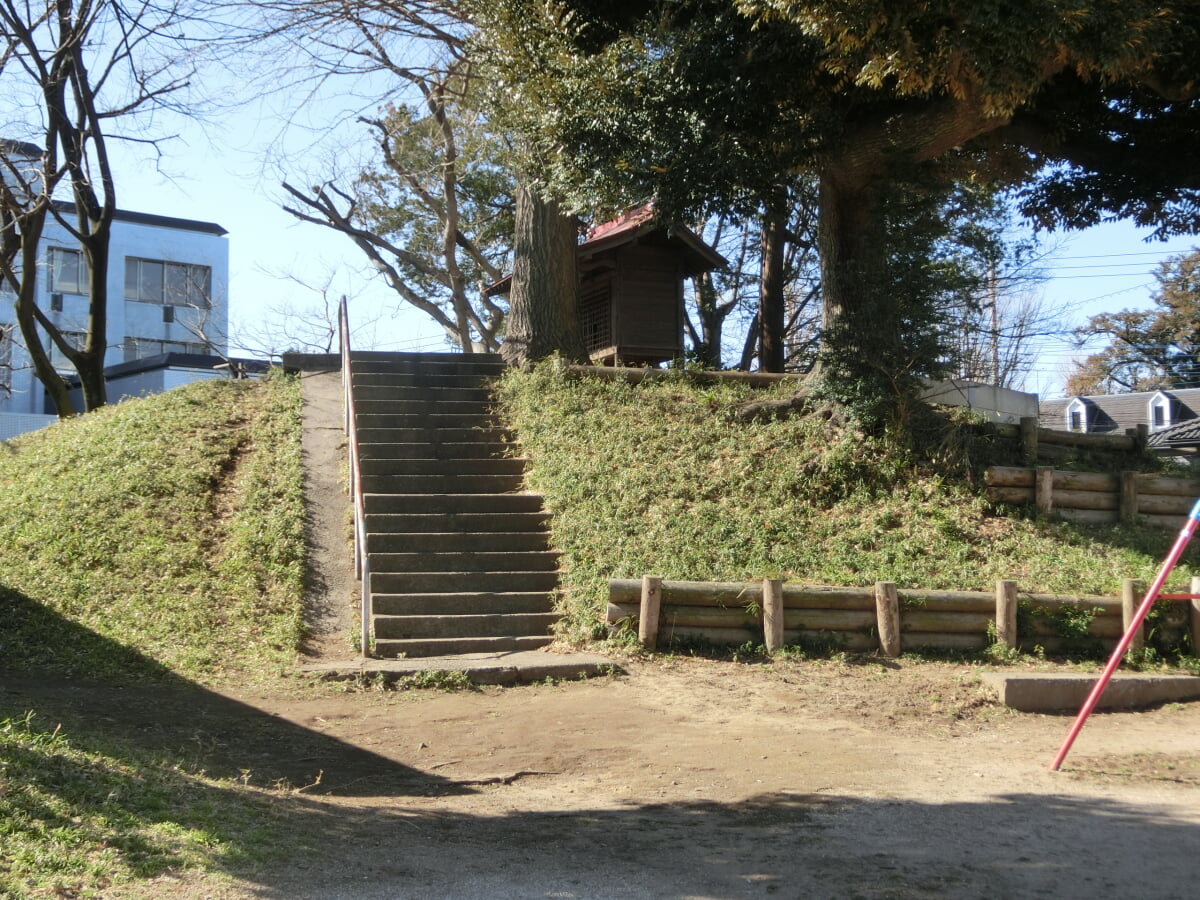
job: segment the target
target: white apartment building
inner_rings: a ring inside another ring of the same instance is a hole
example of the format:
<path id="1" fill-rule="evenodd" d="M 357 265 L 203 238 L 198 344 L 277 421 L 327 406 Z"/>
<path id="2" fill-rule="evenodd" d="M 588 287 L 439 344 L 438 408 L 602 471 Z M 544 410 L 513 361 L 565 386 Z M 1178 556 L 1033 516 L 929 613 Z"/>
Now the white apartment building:
<path id="1" fill-rule="evenodd" d="M 165 387 L 222 373 L 211 368 L 220 360 L 181 360 L 181 355 L 211 356 L 228 354 L 228 245 L 225 229 L 214 223 L 122 210 L 117 212 L 112 226 L 109 263 L 106 367 L 174 354 L 163 362 L 176 371 Z M 86 264 L 78 244 L 61 224 L 48 219 L 39 251 L 36 278 L 37 304 L 65 335 L 82 343 L 89 303 Z M 54 412 L 34 374 L 14 320 L 13 295 L 6 285 L 0 285 L 0 441 L 52 421 Z M 57 350 L 51 356 L 65 374 L 74 371 Z M 112 401 L 126 393 L 118 390 Z"/>

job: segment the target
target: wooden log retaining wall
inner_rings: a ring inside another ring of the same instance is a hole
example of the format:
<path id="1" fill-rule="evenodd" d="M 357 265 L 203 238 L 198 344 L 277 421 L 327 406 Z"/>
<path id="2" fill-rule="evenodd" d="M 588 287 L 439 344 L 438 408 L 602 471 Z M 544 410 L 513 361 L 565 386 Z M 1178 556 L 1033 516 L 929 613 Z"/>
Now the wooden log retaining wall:
<path id="1" fill-rule="evenodd" d="M 682 582 L 647 576 L 640 580 L 618 578 L 609 582 L 608 622 L 612 625 L 637 623 L 640 643 L 652 649 L 661 641 L 697 638 L 726 646 L 762 641 L 770 652 L 785 644 L 815 643 L 857 652 L 878 651 L 887 656 L 920 649 L 978 651 L 994 642 L 1028 652 L 1039 646 L 1050 654 L 1091 649 L 1110 653 L 1124 633 L 1145 590 L 1136 581 L 1127 580 L 1122 597 L 1020 593 L 1014 581 L 998 581 L 994 592 L 900 589 L 886 581 L 867 588 L 782 583 L 774 580 L 758 583 Z M 1164 612 L 1157 622 L 1167 643 L 1178 644 L 1190 636 L 1192 647 L 1200 646 L 1200 598 L 1200 579 L 1194 579 L 1188 596 L 1157 600 L 1155 608 Z M 1133 646 L 1141 646 L 1144 637 L 1139 633 Z"/>
<path id="2" fill-rule="evenodd" d="M 1115 474 L 1062 471 L 1047 467 L 1022 468 L 990 467 L 985 473 L 986 495 L 990 501 L 1019 504 L 1034 503 L 1042 514 L 1055 514 L 1067 520 L 1088 523 L 1108 523 L 1136 518 L 1154 527 L 1177 529 L 1181 527 L 1200 494 L 1200 481 L 1131 472 Z"/>
<path id="3" fill-rule="evenodd" d="M 1135 457 L 1145 455 L 1149 435 L 1148 426 L 1143 424 L 1122 434 L 1112 433 L 1091 433 L 1071 432 L 1039 427 L 1037 417 L 1023 417 L 1017 425 L 1000 423 L 990 426 L 998 436 L 1020 439 L 1023 461 L 1033 466 L 1039 459 L 1053 461 L 1079 458 L 1080 454 L 1125 455 Z"/>

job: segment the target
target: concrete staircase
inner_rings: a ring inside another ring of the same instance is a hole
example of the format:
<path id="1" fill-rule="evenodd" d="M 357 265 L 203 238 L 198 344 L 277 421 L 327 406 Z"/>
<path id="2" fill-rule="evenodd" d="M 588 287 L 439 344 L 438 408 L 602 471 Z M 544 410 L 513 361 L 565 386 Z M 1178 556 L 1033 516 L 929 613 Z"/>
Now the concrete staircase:
<path id="1" fill-rule="evenodd" d="M 365 505 L 375 657 L 405 658 L 536 649 L 551 642 L 558 563 L 548 544 L 547 521 L 540 497 L 521 492 L 524 460 L 506 457 L 505 435 L 492 416 L 486 380 L 502 373 L 505 364 L 495 355 L 380 353 L 354 353 L 350 375 L 358 419 L 358 438 Z"/>

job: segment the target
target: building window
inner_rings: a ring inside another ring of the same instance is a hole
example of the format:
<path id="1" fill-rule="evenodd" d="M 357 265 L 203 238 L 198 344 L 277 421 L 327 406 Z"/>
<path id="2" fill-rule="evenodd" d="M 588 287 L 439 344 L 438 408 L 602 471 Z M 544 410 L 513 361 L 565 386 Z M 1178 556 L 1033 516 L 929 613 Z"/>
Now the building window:
<path id="1" fill-rule="evenodd" d="M 46 337 L 46 346 L 49 352 L 51 363 L 56 370 L 63 371 L 75 371 L 71 362 L 54 341 Z M 82 332 L 69 332 L 63 331 L 61 335 L 65 342 L 73 348 L 79 350 L 85 346 L 87 334 Z"/>
<path id="2" fill-rule="evenodd" d="M 211 307 L 211 267 L 127 257 L 125 261 L 125 286 L 124 295 L 126 300 L 205 309 Z"/>
<path id="3" fill-rule="evenodd" d="M 50 283 L 50 291 L 57 293 L 66 293 L 84 295 L 88 294 L 88 266 L 83 253 L 79 250 L 51 247 L 49 251 Z"/>
<path id="4" fill-rule="evenodd" d="M 167 341 L 151 338 L 126 337 L 123 342 L 124 361 L 128 362 L 157 356 L 169 353 L 211 355 L 211 349 L 208 344 L 197 342 Z"/>
<path id="5" fill-rule="evenodd" d="M 1158 392 L 1149 400 L 1149 422 L 1151 431 L 1157 431 L 1171 426 L 1173 422 L 1172 409 L 1172 400 L 1170 396 L 1162 392 Z"/>
<path id="6" fill-rule="evenodd" d="M 1080 432 L 1087 433 L 1089 426 L 1087 408 L 1084 402 L 1079 399 L 1075 399 L 1067 406 L 1066 413 L 1066 420 L 1067 430 L 1074 432 Z"/>

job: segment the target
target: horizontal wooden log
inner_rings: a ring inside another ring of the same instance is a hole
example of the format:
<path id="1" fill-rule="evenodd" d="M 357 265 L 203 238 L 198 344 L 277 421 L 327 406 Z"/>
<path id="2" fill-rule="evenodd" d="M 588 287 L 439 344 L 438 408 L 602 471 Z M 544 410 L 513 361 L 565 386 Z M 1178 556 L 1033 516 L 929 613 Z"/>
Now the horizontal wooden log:
<path id="1" fill-rule="evenodd" d="M 1056 470 L 1053 475 L 1053 485 L 1055 492 L 1076 490 L 1081 491 L 1116 492 L 1120 490 L 1120 477 L 1109 473 L 1079 472 Z M 992 486 L 1015 487 L 1033 487 L 1035 483 L 1035 470 L 1027 467 L 1006 467 L 994 466 L 985 471 L 985 484 Z"/>
<path id="2" fill-rule="evenodd" d="M 660 646 L 675 640 L 700 639 L 719 646 L 735 646 L 760 638 L 756 633 L 746 629 L 671 627 L 664 625 L 659 635 Z"/>
<path id="3" fill-rule="evenodd" d="M 996 602 L 994 592 L 902 589 L 897 592 L 903 608 L 911 610 L 916 609 L 932 612 L 994 613 Z"/>
<path id="4" fill-rule="evenodd" d="M 718 371 L 688 370 L 684 373 L 677 369 L 667 370 L 642 367 L 616 367 L 573 365 L 567 367 L 568 371 L 577 375 L 611 381 L 621 381 L 633 384 L 639 384 L 645 381 L 677 378 L 683 375 L 693 381 L 703 383 L 729 383 L 736 382 L 758 387 L 772 386 L 782 381 L 793 381 L 799 384 L 805 377 L 792 374 L 752 373 L 736 371 Z"/>
<path id="5" fill-rule="evenodd" d="M 1056 637 L 1046 636 L 1047 637 L 1022 638 L 1019 648 L 1022 652 L 1033 653 L 1038 646 L 1051 656 L 1064 656 L 1069 650 L 1073 653 L 1079 651 L 1078 641 L 1073 642 Z M 1115 647 L 1119 639 L 1089 638 L 1087 643 L 1095 648 L 1097 655 L 1110 653 Z"/>
<path id="6" fill-rule="evenodd" d="M 1089 622 L 1086 636 L 1091 637 L 1113 639 L 1119 638 L 1124 634 L 1125 628 L 1123 621 L 1120 617 L 1106 616 L 1097 616 Z M 1037 637 L 1062 636 L 1059 623 L 1053 619 L 1032 616 L 1027 626 L 1027 630 Z M 1023 638 L 1027 632 L 1023 632 Z"/>
<path id="7" fill-rule="evenodd" d="M 984 480 L 986 485 L 1000 487 L 1020 487 L 1033 489 L 1035 482 L 1035 473 L 1032 468 L 1024 467 L 1015 467 L 993 466 L 985 470 Z"/>
<path id="8" fill-rule="evenodd" d="M 985 633 L 972 634 L 968 633 L 905 632 L 903 638 L 903 646 L 905 650 L 931 649 L 948 650 L 970 652 L 984 649 L 988 644 L 988 639 Z"/>
<path id="9" fill-rule="evenodd" d="M 715 628 L 762 628 L 761 610 L 752 615 L 745 608 L 735 607 L 729 608 L 663 603 L 660 610 L 660 619 L 663 629 L 676 624 L 684 627 Z"/>
<path id="10" fill-rule="evenodd" d="M 1146 515 L 1141 517 L 1142 522 L 1148 526 L 1165 530 L 1176 530 L 1181 529 L 1185 522 L 1187 516 L 1161 515 Z"/>
<path id="11" fill-rule="evenodd" d="M 1037 433 L 1039 445 L 1045 444 L 1072 447 L 1080 449 L 1097 449 L 1115 451 L 1133 451 L 1136 447 L 1136 442 L 1133 437 L 1123 434 L 1102 434 L 1069 432 L 1039 428 Z"/>
<path id="12" fill-rule="evenodd" d="M 873 635 L 869 635 L 855 632 L 823 632 L 794 629 L 785 629 L 784 634 L 785 645 L 802 645 L 806 642 L 822 642 L 827 640 L 845 651 L 866 653 L 875 651 L 879 649 L 877 638 Z"/>
<path id="13" fill-rule="evenodd" d="M 1036 455 L 1037 460 L 1042 463 L 1051 462 L 1070 462 L 1078 459 L 1083 449 L 1081 448 L 1042 443 L 1038 445 Z"/>
<path id="14" fill-rule="evenodd" d="M 1026 610 L 1043 609 L 1051 613 L 1056 613 L 1064 609 L 1078 610 L 1098 608 L 1102 610 L 1101 615 L 1122 616 L 1122 606 L 1120 598 L 1102 595 L 1074 595 L 1019 592 L 1020 607 Z"/>
<path id="15" fill-rule="evenodd" d="M 985 491 L 985 496 L 988 501 L 995 503 L 1025 504 L 1034 502 L 1036 498 L 1034 487 L 1004 486 L 988 486 Z"/>
<path id="16" fill-rule="evenodd" d="M 762 605 L 762 583 L 699 582 L 663 581 L 662 586 L 663 603 L 678 605 L 700 605 L 730 608 L 744 608 L 750 605 Z M 785 583 L 783 587 L 784 607 L 796 609 L 835 609 L 874 610 L 874 587 L 844 587 Z M 609 583 L 609 602 L 621 604 L 632 602 L 640 598 L 641 581 L 632 579 L 611 579 Z"/>
<path id="17" fill-rule="evenodd" d="M 662 603 L 667 604 L 678 604 L 703 605 L 732 608 L 761 603 L 762 595 L 761 583 L 726 582 L 690 582 L 663 580 L 662 585 Z M 609 581 L 609 598 L 611 602 L 622 604 L 636 601 L 640 602 L 641 579 L 614 579 Z"/>
<path id="18" fill-rule="evenodd" d="M 1084 524 L 1109 524 L 1116 523 L 1119 519 L 1119 513 L 1115 510 L 1103 510 L 1060 508 L 1056 505 L 1054 513 L 1064 520 Z"/>
<path id="19" fill-rule="evenodd" d="M 1195 502 L 1196 497 L 1200 495 L 1181 495 L 1149 494 L 1139 493 L 1137 503 L 1138 513 L 1173 516 L 1179 516 L 1181 520 L 1186 518 Z"/>
<path id="20" fill-rule="evenodd" d="M 1053 495 L 1053 505 L 1056 510 L 1060 508 L 1075 510 L 1118 510 L 1120 505 L 1120 498 L 1118 493 L 1081 490 L 1062 490 L 1055 488 Z"/>
<path id="21" fill-rule="evenodd" d="M 912 633 L 947 633 L 962 634 L 966 633 L 986 634 L 990 625 L 994 622 L 994 615 L 958 612 L 936 612 L 913 610 L 902 610 L 901 617 L 901 630 L 906 639 Z"/>
<path id="22" fill-rule="evenodd" d="M 1152 494 L 1200 497 L 1200 481 L 1189 479 L 1170 477 L 1153 474 L 1142 474 L 1137 477 L 1139 493 Z"/>
<path id="23" fill-rule="evenodd" d="M 733 628 L 762 629 L 761 613 L 751 614 L 743 608 L 726 608 L 696 605 L 663 604 L 660 611 L 660 631 L 671 627 L 694 628 Z M 816 609 L 784 610 L 784 629 L 798 629 L 818 631 L 853 631 L 871 628 L 875 625 L 875 611 Z M 639 608 L 634 604 L 610 604 L 610 624 L 624 619 L 637 620 Z"/>
<path id="24" fill-rule="evenodd" d="M 877 623 L 874 608 L 868 611 L 816 609 L 790 609 L 785 607 L 784 617 L 785 629 L 795 629 L 821 631 L 856 631 L 874 628 Z"/>

